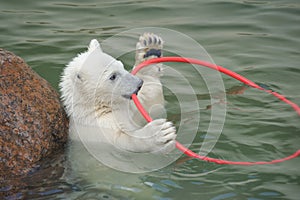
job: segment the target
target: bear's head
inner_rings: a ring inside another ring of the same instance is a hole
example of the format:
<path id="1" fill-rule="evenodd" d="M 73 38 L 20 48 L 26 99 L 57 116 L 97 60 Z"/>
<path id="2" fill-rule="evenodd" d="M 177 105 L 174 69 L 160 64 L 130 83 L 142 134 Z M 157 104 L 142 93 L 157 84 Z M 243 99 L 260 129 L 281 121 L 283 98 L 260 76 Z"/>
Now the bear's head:
<path id="1" fill-rule="evenodd" d="M 140 89 L 143 83 L 143 81 L 139 78 L 130 74 L 129 72 L 125 70 L 122 63 L 111 56 L 103 52 L 98 41 L 94 38 L 90 43 L 87 51 L 78 55 L 65 68 L 61 78 L 60 87 L 62 95 L 62 100 L 68 115 L 74 118 L 84 118 L 89 117 L 86 115 L 95 115 L 95 112 L 102 113 L 109 112 L 113 104 L 121 105 L 130 99 L 132 94 L 137 93 Z"/>

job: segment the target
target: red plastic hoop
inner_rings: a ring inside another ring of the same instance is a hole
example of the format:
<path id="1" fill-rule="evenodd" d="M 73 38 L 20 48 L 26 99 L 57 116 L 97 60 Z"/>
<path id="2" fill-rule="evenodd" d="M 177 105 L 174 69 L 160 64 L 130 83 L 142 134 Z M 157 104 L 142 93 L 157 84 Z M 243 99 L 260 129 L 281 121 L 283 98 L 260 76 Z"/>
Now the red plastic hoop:
<path id="1" fill-rule="evenodd" d="M 221 66 L 217 65 L 204 61 L 191 58 L 177 57 L 163 57 L 157 58 L 147 60 L 141 63 L 137 66 L 134 69 L 131 73 L 134 75 L 143 68 L 152 64 L 164 62 L 179 62 L 186 63 L 195 64 L 213 69 L 220 72 L 232 77 L 249 86 L 266 92 L 273 95 L 280 100 L 291 106 L 297 113 L 300 117 L 300 107 L 296 104 L 289 100 L 284 96 L 271 90 L 264 89 L 255 83 L 244 77 L 240 75 Z M 300 149 L 291 155 L 280 159 L 277 159 L 270 161 L 244 162 L 245 161 L 231 161 L 213 158 L 208 157 L 206 156 L 202 156 L 192 151 L 177 141 L 176 142 L 176 148 L 183 152 L 186 155 L 190 157 L 195 158 L 202 160 L 219 164 L 242 165 L 254 165 L 273 164 L 281 162 L 295 158 L 300 155 Z M 143 107 L 134 93 L 132 96 L 133 100 L 138 109 L 147 122 L 151 122 L 152 119 L 147 112 Z"/>

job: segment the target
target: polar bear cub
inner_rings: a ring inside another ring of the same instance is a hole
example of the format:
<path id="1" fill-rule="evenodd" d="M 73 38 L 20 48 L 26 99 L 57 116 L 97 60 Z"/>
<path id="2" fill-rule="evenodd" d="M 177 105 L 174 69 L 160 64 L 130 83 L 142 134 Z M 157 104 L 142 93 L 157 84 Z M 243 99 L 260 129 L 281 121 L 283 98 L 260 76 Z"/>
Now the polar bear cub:
<path id="1" fill-rule="evenodd" d="M 175 145 L 176 131 L 172 123 L 164 119 L 156 119 L 147 124 L 141 123 L 142 117 L 138 112 L 131 99 L 131 94 L 137 94 L 141 102 L 147 110 L 155 110 L 156 105 L 164 105 L 163 93 L 160 78 L 162 71 L 161 65 L 156 65 L 144 68 L 135 76 L 134 76 L 124 69 L 122 62 L 103 52 L 99 43 L 95 38 L 90 43 L 86 52 L 77 55 L 65 68 L 61 78 L 60 87 L 62 98 L 66 111 L 72 122 L 71 126 L 85 127 L 89 126 L 93 127 L 97 135 L 102 135 L 101 142 L 106 142 L 111 144 L 120 149 L 131 152 L 152 153 L 167 153 L 174 149 Z M 154 57 L 160 57 L 163 43 L 161 38 L 153 34 L 146 33 L 140 37 L 136 47 L 136 65 L 145 60 Z M 86 128 L 83 135 L 84 139 L 88 139 L 90 129 Z"/>

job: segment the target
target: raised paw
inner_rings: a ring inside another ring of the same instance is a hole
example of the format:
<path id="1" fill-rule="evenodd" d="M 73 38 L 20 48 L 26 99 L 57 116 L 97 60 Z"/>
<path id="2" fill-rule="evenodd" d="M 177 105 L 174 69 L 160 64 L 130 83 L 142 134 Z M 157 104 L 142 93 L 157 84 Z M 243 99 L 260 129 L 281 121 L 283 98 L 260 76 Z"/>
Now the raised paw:
<path id="1" fill-rule="evenodd" d="M 137 41 L 136 50 L 136 65 L 148 59 L 153 58 L 161 57 L 162 56 L 163 40 L 158 36 L 152 33 L 144 33 L 144 34 L 140 36 L 138 43 Z"/>

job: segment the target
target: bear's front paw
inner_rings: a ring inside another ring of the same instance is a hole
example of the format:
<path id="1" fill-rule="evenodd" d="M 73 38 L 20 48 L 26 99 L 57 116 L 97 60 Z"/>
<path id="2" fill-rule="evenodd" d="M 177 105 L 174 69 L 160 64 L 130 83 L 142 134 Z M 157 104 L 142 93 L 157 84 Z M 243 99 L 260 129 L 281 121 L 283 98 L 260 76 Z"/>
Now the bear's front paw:
<path id="1" fill-rule="evenodd" d="M 144 33 L 144 34 L 140 36 L 139 40 L 136 46 L 136 64 L 138 64 L 144 61 L 145 60 L 152 58 L 157 58 L 162 56 L 163 41 L 162 38 L 152 33 Z"/>
<path id="2" fill-rule="evenodd" d="M 150 151 L 153 153 L 161 153 L 165 154 L 170 152 L 175 148 L 176 130 L 172 123 L 167 121 L 165 120 L 167 119 L 156 119 L 148 124 L 145 128 L 150 130 L 145 130 L 150 132 L 151 130 L 152 134 L 147 140 L 147 141 L 150 147 Z"/>

